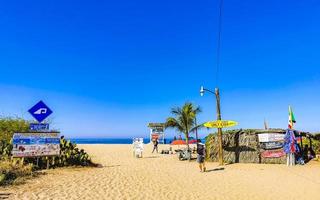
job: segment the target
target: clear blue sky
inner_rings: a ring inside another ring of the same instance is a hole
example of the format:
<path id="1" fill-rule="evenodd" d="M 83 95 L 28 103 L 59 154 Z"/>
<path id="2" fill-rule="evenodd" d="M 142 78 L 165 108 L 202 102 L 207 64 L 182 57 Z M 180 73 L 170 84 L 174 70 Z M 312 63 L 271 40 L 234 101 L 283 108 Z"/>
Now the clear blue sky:
<path id="1" fill-rule="evenodd" d="M 215 119 L 215 107 L 213 95 L 199 96 L 199 87 L 203 85 L 213 89 L 216 83 L 215 74 L 218 4 L 217 0 L 194 1 L 179 0 L 171 1 L 167 0 L 157 1 L 144 0 L 92 1 L 13 1 L 0 2 L 0 94 L 0 113 L 5 116 L 16 115 L 31 119 L 26 110 L 39 100 L 44 100 L 54 111 L 52 118 L 54 126 L 70 137 L 127 137 L 148 135 L 147 122 L 163 122 L 170 114 L 170 108 L 190 101 L 202 107 L 203 112 L 199 117 L 199 121 L 206 121 Z M 265 117 L 268 121 L 271 127 L 287 128 L 287 110 L 289 104 L 293 107 L 297 121 L 297 129 L 312 131 L 320 131 L 320 108 L 320 37 L 320 2 L 315 0 L 298 1 L 288 0 L 279 1 L 225 0 L 223 19 L 220 83 L 223 118 L 239 121 L 239 128 L 262 128 Z M 207 131 L 200 133 L 205 136 Z"/>

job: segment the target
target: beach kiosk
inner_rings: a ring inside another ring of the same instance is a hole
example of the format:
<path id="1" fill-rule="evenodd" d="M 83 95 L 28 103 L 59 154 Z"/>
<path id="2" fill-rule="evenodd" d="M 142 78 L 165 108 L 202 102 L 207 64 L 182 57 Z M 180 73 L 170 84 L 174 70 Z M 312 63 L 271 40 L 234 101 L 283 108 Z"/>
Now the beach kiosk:
<path id="1" fill-rule="evenodd" d="M 152 140 L 156 139 L 160 142 L 158 143 L 163 143 L 164 145 L 165 141 L 165 131 L 164 133 L 165 128 L 165 124 L 163 123 L 149 123 L 148 126 L 150 129 L 150 142 L 151 144 Z"/>

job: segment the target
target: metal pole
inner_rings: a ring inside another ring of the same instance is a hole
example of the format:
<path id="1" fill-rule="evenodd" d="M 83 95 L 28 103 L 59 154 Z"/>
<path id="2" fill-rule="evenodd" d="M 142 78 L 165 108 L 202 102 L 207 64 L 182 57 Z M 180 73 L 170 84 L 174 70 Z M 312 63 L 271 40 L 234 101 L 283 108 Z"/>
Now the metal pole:
<path id="1" fill-rule="evenodd" d="M 197 118 L 195 116 L 195 122 L 196 130 L 195 128 L 196 134 L 196 142 L 198 145 L 198 136 L 197 123 Z"/>
<path id="2" fill-rule="evenodd" d="M 219 165 L 223 165 L 224 163 L 223 158 L 223 154 L 222 137 L 222 128 L 218 128 L 218 134 L 219 150 Z M 216 98 L 217 110 L 217 120 L 221 120 L 221 116 L 220 103 L 220 99 L 219 88 L 216 88 L 215 91 Z"/>

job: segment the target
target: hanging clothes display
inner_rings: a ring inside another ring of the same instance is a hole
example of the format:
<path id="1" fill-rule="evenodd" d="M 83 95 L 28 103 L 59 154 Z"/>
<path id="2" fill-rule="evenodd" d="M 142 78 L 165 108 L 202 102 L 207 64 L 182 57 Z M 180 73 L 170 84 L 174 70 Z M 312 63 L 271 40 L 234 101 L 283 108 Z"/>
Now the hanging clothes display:
<path id="1" fill-rule="evenodd" d="M 295 165 L 295 153 L 298 153 L 299 151 L 299 150 L 296 138 L 294 132 L 295 131 L 291 129 L 287 129 L 284 139 L 284 152 L 286 153 L 287 157 L 287 166 L 291 166 Z"/>

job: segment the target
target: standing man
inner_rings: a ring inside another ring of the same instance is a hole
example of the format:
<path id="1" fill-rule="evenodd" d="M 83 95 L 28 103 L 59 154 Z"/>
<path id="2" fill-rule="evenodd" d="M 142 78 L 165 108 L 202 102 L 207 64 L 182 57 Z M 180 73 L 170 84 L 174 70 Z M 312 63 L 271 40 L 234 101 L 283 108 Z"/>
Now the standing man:
<path id="1" fill-rule="evenodd" d="M 200 172 L 205 172 L 206 170 L 205 163 L 206 149 L 204 144 L 202 143 L 198 143 L 197 146 L 197 161 L 199 164 Z"/>
<path id="2" fill-rule="evenodd" d="M 158 139 L 154 139 L 153 141 L 153 145 L 154 145 L 152 153 L 154 153 L 155 149 L 158 154 L 158 142 L 159 144 Z"/>

